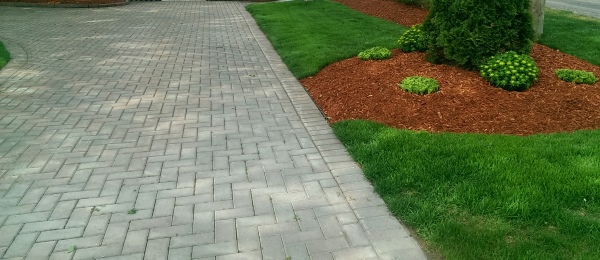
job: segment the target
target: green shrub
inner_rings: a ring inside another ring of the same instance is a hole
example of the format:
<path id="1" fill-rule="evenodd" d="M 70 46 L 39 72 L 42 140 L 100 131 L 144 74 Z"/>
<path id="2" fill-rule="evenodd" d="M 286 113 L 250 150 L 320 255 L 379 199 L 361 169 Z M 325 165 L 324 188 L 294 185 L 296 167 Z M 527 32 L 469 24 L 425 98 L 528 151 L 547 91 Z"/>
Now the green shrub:
<path id="1" fill-rule="evenodd" d="M 431 7 L 431 0 L 397 0 L 398 2 L 411 5 L 417 5 L 427 9 Z"/>
<path id="2" fill-rule="evenodd" d="M 398 44 L 400 45 L 400 49 L 405 52 L 422 51 L 427 50 L 427 41 L 423 32 L 422 29 L 423 26 L 420 24 L 416 24 L 418 25 L 413 25 L 410 29 L 405 31 L 399 39 Z"/>
<path id="3" fill-rule="evenodd" d="M 590 84 L 590 85 L 594 84 L 598 80 L 592 72 L 585 71 L 581 70 L 563 69 L 558 69 L 555 71 L 555 75 L 560 79 L 567 82 L 570 82 L 578 84 Z"/>
<path id="4" fill-rule="evenodd" d="M 392 54 L 390 50 L 384 47 L 383 47 L 377 46 L 379 47 L 374 47 L 366 50 L 358 54 L 358 58 L 362 60 L 381 60 L 390 58 Z"/>
<path id="5" fill-rule="evenodd" d="M 471 69 L 475 69 L 482 64 L 490 57 L 504 51 L 515 51 L 521 54 L 528 54 L 531 50 L 534 36 L 530 14 L 528 10 L 530 0 L 432 0 L 432 7 L 423 25 L 423 30 L 428 41 L 429 48 L 427 54 L 428 60 L 435 63 L 447 63 Z"/>
<path id="6" fill-rule="evenodd" d="M 397 84 L 404 90 L 408 92 L 421 95 L 433 93 L 439 91 L 439 85 L 436 79 L 426 77 L 416 76 L 406 77 L 401 83 Z"/>
<path id="7" fill-rule="evenodd" d="M 518 91 L 527 90 L 538 78 L 540 72 L 536 65 L 535 61 L 529 55 L 520 55 L 513 51 L 509 51 L 492 57 L 488 59 L 487 63 L 480 67 L 480 74 L 493 85 L 510 91 Z"/>

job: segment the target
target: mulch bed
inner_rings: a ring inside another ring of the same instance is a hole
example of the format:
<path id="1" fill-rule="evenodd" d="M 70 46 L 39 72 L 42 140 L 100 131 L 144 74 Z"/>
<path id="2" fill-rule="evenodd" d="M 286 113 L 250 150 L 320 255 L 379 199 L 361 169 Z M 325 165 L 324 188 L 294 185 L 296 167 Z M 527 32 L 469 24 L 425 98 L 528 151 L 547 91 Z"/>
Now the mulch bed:
<path id="1" fill-rule="evenodd" d="M 353 9 L 369 15 L 381 18 L 387 20 L 409 27 L 413 25 L 421 23 L 425 20 L 428 10 L 421 8 L 417 6 L 401 4 L 393 0 L 335 0 Z"/>
<path id="2" fill-rule="evenodd" d="M 432 64 L 426 61 L 423 53 L 405 53 L 394 49 L 392 59 L 380 61 L 361 61 L 355 57 L 332 64 L 314 76 L 300 80 L 317 104 L 327 116 L 331 123 L 349 119 L 366 119 L 381 122 L 387 125 L 398 128 L 436 132 L 500 133 L 504 134 L 527 135 L 538 133 L 566 132 L 584 129 L 600 129 L 600 81 L 593 85 L 578 85 L 559 80 L 554 74 L 554 69 L 565 68 L 578 69 L 592 71 L 596 76 L 600 76 L 600 67 L 536 43 L 531 54 L 541 71 L 539 79 L 527 92 L 509 92 L 492 86 L 475 71 L 466 71 L 452 66 Z M 403 5 L 392 0 L 336 0 L 362 12 L 408 26 L 423 21 L 428 11 L 412 6 Z M 431 77 L 437 79 L 441 87 L 439 92 L 423 96 L 407 93 L 396 85 L 406 77 L 415 75 Z"/>

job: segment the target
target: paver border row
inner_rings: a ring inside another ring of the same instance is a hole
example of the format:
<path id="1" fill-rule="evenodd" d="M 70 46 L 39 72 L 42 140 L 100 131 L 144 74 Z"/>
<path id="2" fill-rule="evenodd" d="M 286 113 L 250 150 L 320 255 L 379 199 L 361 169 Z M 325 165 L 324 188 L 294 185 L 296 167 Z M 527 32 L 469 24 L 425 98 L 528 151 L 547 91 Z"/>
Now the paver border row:
<path id="1" fill-rule="evenodd" d="M 368 186 L 373 189 L 372 184 L 364 177 L 364 173 L 360 167 L 349 154 L 341 142 L 335 135 L 325 115 L 322 111 L 314 102 L 307 91 L 293 75 L 288 68 L 265 35 L 260 29 L 251 15 L 247 11 L 242 14 L 247 17 L 248 26 L 257 43 L 264 54 L 270 66 L 275 73 L 277 80 L 281 82 L 283 89 L 290 100 L 304 127 L 311 137 L 319 153 L 325 158 L 328 151 L 324 147 L 335 146 L 340 146 L 344 148 L 343 152 L 335 155 L 344 158 L 349 158 L 340 161 L 332 162 L 326 162 L 327 167 L 332 171 L 343 172 L 347 170 L 355 174 L 362 176 L 365 183 L 359 183 Z M 407 232 L 404 240 L 407 246 L 399 250 L 407 254 L 405 259 L 427 259 L 421 247 L 408 231 L 409 230 L 399 219 L 392 215 L 388 208 L 384 202 L 383 206 L 388 214 L 380 217 L 397 223 Z M 379 259 L 386 259 L 391 256 L 381 251 L 390 251 L 389 245 L 393 247 L 400 241 L 397 241 L 392 245 L 381 244 L 377 245 L 370 239 L 369 244 L 374 248 Z M 340 189 L 344 181 L 341 179 L 350 175 L 333 174 L 333 178 Z M 344 195 L 344 200 L 350 204 L 346 191 L 343 187 L 340 192 Z M 357 210 L 351 206 L 353 214 L 358 218 Z M 318 135 L 326 138 L 317 140 L 313 139 Z M 379 194 L 374 193 L 379 199 L 383 203 Z M 316 115 L 320 115 L 320 119 Z"/>

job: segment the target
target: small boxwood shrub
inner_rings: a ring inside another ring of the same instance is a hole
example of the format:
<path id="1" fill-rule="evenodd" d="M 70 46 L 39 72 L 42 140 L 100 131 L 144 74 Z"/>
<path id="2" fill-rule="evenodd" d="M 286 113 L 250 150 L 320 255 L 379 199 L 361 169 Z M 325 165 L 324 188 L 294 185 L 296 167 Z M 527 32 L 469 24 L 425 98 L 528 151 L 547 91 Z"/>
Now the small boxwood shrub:
<path id="1" fill-rule="evenodd" d="M 400 45 L 400 49 L 405 52 L 422 51 L 427 50 L 427 41 L 423 32 L 422 29 L 423 26 L 420 24 L 416 24 L 418 25 L 413 25 L 410 29 L 405 31 L 401 37 L 399 38 L 398 43 Z"/>
<path id="2" fill-rule="evenodd" d="M 555 75 L 560 79 L 567 82 L 570 82 L 578 84 L 588 84 L 593 85 L 599 79 L 591 72 L 581 70 L 563 69 L 558 69 L 555 71 Z"/>
<path id="3" fill-rule="evenodd" d="M 401 83 L 397 84 L 404 90 L 408 92 L 421 95 L 433 93 L 439 91 L 439 85 L 436 79 L 426 77 L 418 76 L 413 76 L 405 78 Z"/>
<path id="4" fill-rule="evenodd" d="M 515 51 L 521 54 L 529 54 L 533 44 L 533 36 L 532 19 L 528 9 L 530 0 L 432 0 L 432 7 L 423 25 L 423 31 L 428 41 L 427 59 L 431 62 L 438 63 L 446 63 L 470 69 L 475 69 L 484 63 L 487 58 L 505 51 Z"/>
<path id="5" fill-rule="evenodd" d="M 362 60 L 381 60 L 390 58 L 392 54 L 390 50 L 384 47 L 383 47 L 377 46 L 379 47 L 374 47 L 366 50 L 358 54 L 358 58 Z"/>
<path id="6" fill-rule="evenodd" d="M 530 56 L 519 54 L 513 51 L 509 51 L 489 58 L 487 62 L 480 67 L 480 74 L 493 85 L 510 91 L 520 91 L 527 90 L 538 78 L 540 72 L 536 65 L 535 61 Z"/>

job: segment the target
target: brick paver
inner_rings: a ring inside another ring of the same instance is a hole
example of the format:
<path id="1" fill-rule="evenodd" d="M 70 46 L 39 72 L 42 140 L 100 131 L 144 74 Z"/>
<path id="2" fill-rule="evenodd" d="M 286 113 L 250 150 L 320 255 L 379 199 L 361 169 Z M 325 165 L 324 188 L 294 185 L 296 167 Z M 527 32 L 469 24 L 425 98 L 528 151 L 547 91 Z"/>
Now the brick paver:
<path id="1" fill-rule="evenodd" d="M 95 9 L 0 7 L 0 36 L 13 55 L 13 60 L 0 73 L 0 258 L 37 259 L 269 259 L 425 259 L 423 253 L 404 227 L 393 218 L 331 130 L 322 115 L 297 80 L 293 77 L 240 2 L 136 2 L 125 6 Z"/>

